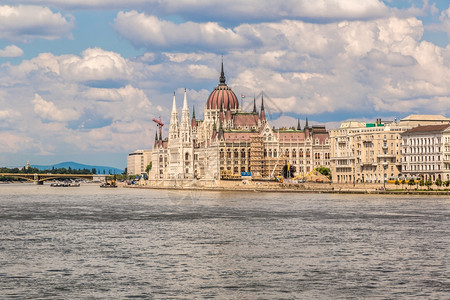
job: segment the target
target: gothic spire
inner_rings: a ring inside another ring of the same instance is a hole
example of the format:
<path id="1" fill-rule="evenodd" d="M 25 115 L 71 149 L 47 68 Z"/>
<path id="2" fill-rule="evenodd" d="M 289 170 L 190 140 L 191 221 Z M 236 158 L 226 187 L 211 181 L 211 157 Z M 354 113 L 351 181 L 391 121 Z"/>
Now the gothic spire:
<path id="1" fill-rule="evenodd" d="M 174 91 L 173 95 L 173 99 L 172 114 L 173 114 L 177 112 L 176 103 L 175 95 L 175 91 Z"/>
<path id="2" fill-rule="evenodd" d="M 187 101 L 186 89 L 185 87 L 184 96 L 183 106 L 182 110 L 188 110 Z"/>
<path id="3" fill-rule="evenodd" d="M 301 130 L 301 126 L 300 121 L 298 118 L 297 130 Z"/>
<path id="4" fill-rule="evenodd" d="M 262 100 L 261 105 L 261 111 L 265 110 L 264 109 L 264 104 L 263 93 L 262 95 L 262 99 L 261 102 Z"/>
<path id="5" fill-rule="evenodd" d="M 254 100 L 253 113 L 254 113 L 258 112 L 256 110 L 256 99 L 254 95 Z"/>
<path id="6" fill-rule="evenodd" d="M 305 124 L 304 130 L 305 129 L 309 129 L 308 121 L 308 117 L 306 117 Z"/>
<path id="7" fill-rule="evenodd" d="M 264 103 L 263 95 L 262 93 L 261 108 L 260 115 L 260 119 L 261 121 L 265 121 L 266 120 L 265 116 Z"/>
<path id="8" fill-rule="evenodd" d="M 220 84 L 225 84 L 226 80 L 224 72 L 223 62 L 223 58 L 222 56 L 221 72 L 220 79 L 219 77 Z"/>

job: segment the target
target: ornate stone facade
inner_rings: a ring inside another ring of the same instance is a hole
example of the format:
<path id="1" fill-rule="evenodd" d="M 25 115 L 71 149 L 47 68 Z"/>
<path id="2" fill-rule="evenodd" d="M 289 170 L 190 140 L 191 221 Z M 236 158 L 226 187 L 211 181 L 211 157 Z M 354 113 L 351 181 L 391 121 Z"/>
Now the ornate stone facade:
<path id="1" fill-rule="evenodd" d="M 197 120 L 194 110 L 190 118 L 185 90 L 181 119 L 178 118 L 175 95 L 174 96 L 168 138 L 163 140 L 161 136 L 156 136 L 152 157 L 153 165 L 149 178 L 153 180 L 182 180 L 201 179 L 205 180 L 240 179 L 243 172 L 255 179 L 269 179 L 281 174 L 283 167 L 288 165 L 295 168 L 294 175 L 310 173 L 316 167 L 330 165 L 330 145 L 327 131 L 324 126 L 309 126 L 307 121 L 302 131 L 298 122 L 297 127 L 276 129 L 270 126 L 265 114 L 264 99 L 262 95 L 260 108 L 258 112 L 255 98 L 252 112 L 242 112 L 236 96 L 232 90 L 227 86 L 222 62 L 222 68 L 218 86 L 213 90 L 206 103 L 204 110 L 204 120 Z"/>

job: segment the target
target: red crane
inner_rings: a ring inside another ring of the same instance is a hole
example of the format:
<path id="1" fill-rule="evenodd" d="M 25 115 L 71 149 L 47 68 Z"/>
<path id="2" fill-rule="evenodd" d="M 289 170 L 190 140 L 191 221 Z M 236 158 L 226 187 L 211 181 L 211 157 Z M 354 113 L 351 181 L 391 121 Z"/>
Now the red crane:
<path id="1" fill-rule="evenodd" d="M 161 116 L 159 116 L 159 119 L 152 118 L 154 119 L 152 119 L 156 124 L 157 122 L 157 124 L 159 131 L 159 136 L 161 140 L 162 138 L 162 128 L 164 125 L 164 123 L 162 123 L 161 118 Z"/>

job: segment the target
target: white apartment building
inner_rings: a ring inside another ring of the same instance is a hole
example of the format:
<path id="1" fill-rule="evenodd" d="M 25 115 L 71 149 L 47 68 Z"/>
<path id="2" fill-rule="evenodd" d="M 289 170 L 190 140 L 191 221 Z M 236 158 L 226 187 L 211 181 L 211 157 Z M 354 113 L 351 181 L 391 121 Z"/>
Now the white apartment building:
<path id="1" fill-rule="evenodd" d="M 139 175 L 145 173 L 146 168 L 148 165 L 152 160 L 152 150 L 137 150 L 133 152 L 128 154 L 127 161 L 127 174 L 132 175 Z"/>
<path id="2" fill-rule="evenodd" d="M 338 183 L 358 183 L 362 182 L 375 183 L 380 183 L 389 178 L 414 176 L 417 174 L 410 172 L 405 173 L 405 165 L 402 157 L 403 153 L 401 133 L 409 129 L 421 126 L 445 126 L 450 124 L 450 119 L 440 115 L 409 115 L 398 122 L 395 120 L 386 122 L 379 119 L 374 123 L 370 123 L 355 121 L 347 121 L 342 123 L 338 129 L 330 130 L 331 152 L 331 167 L 333 182 Z M 447 162 L 438 168 L 446 168 L 450 171 L 450 144 L 448 144 Z M 448 138 L 450 142 L 450 135 Z"/>
<path id="3" fill-rule="evenodd" d="M 438 178 L 442 180 L 449 180 L 450 166 L 450 124 L 436 125 L 419 126 L 408 130 L 401 134 L 403 146 L 403 153 L 402 166 L 407 177 L 414 176 L 422 177 L 425 180 L 430 179 L 434 181 Z"/>
<path id="4" fill-rule="evenodd" d="M 375 123 L 369 123 L 353 121 L 343 122 L 337 130 L 330 130 L 331 150 L 331 169 L 333 182 L 338 183 L 360 183 L 364 182 L 373 183 L 381 183 L 389 177 L 398 177 L 401 173 L 401 142 L 400 133 L 408 129 L 395 122 L 387 122 L 379 120 Z"/>
<path id="5" fill-rule="evenodd" d="M 443 131 L 443 138 L 444 146 L 443 144 L 444 152 L 444 156 L 443 160 L 444 160 L 443 180 L 450 180 L 450 127 L 449 127 Z"/>

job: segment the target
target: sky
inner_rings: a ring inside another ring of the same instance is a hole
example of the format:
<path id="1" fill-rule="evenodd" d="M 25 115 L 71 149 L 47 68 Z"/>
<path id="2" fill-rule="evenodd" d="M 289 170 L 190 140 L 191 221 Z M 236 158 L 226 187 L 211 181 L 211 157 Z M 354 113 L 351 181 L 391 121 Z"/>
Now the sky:
<path id="1" fill-rule="evenodd" d="M 239 98 L 243 95 L 243 108 L 250 107 L 255 96 L 258 106 L 263 93 L 270 121 L 277 126 L 296 126 L 299 119 L 303 127 L 307 116 L 310 124 L 325 124 L 330 130 L 346 120 L 374 121 L 377 117 L 386 120 L 400 119 L 412 114 L 437 114 L 450 117 L 450 5 L 448 0 L 287 0 L 283 1 L 263 0 L 126 0 L 3 0 L 0 4 L 0 166 L 24 166 L 28 160 L 31 164 L 53 164 L 66 161 L 126 168 L 126 155 L 137 149 L 152 149 L 157 125 L 151 119 L 161 117 L 167 133 L 173 93 L 181 110 L 184 88 L 190 108 L 195 107 L 197 120 L 203 118 L 203 109 L 209 95 L 218 84 L 222 59 L 227 82 Z"/>

